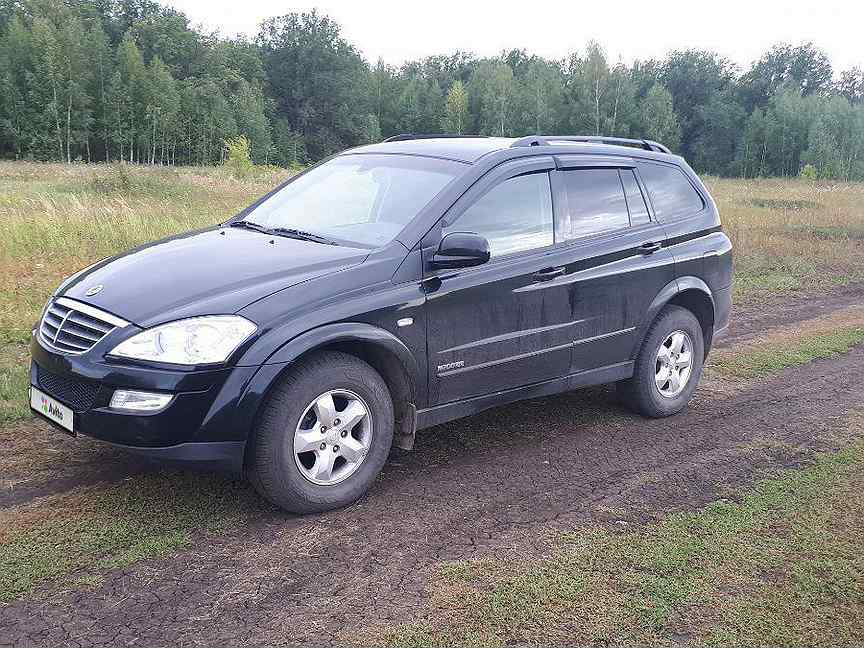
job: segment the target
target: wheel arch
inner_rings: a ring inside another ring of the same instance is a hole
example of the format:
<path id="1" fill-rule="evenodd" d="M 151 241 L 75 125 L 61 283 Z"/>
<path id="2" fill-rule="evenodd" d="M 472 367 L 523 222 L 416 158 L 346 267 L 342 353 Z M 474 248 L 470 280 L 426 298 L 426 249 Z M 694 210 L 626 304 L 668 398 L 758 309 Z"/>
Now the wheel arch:
<path id="1" fill-rule="evenodd" d="M 703 332 L 704 350 L 706 358 L 711 346 L 713 338 L 715 318 L 715 304 L 711 290 L 703 280 L 694 276 L 685 276 L 669 282 L 657 295 L 649 307 L 644 320 L 640 328 L 640 333 L 631 356 L 633 359 L 638 353 L 648 329 L 662 309 L 668 305 L 676 305 L 684 308 L 692 312 L 699 322 Z"/>
<path id="2" fill-rule="evenodd" d="M 394 434 L 394 445 L 407 449 L 412 447 L 416 423 L 416 404 L 418 396 L 420 374 L 417 360 L 405 344 L 390 332 L 366 323 L 338 323 L 317 328 L 298 336 L 275 351 L 255 375 L 244 392 L 239 409 L 243 418 L 248 421 L 255 421 L 272 388 L 294 367 L 312 354 L 327 350 L 344 352 L 365 361 L 379 373 L 387 385 L 393 402 L 396 427 Z M 250 425 L 244 454 L 248 457 L 250 445 L 254 432 L 254 425 Z"/>

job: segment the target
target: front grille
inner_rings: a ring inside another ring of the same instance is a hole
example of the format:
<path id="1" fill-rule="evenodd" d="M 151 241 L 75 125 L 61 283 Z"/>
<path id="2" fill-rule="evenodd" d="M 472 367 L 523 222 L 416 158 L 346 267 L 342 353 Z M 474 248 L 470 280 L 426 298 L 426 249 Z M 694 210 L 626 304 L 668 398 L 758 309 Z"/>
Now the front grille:
<path id="1" fill-rule="evenodd" d="M 69 375 L 60 375 L 49 372 L 36 365 L 38 387 L 47 394 L 62 402 L 76 412 L 83 412 L 93 407 L 99 390 L 99 383 Z"/>
<path id="2" fill-rule="evenodd" d="M 116 328 L 128 325 L 125 321 L 101 310 L 73 300 L 61 297 L 53 301 L 46 310 L 40 324 L 40 337 L 45 344 L 61 352 L 72 354 L 80 354 L 89 350 L 103 338 Z"/>

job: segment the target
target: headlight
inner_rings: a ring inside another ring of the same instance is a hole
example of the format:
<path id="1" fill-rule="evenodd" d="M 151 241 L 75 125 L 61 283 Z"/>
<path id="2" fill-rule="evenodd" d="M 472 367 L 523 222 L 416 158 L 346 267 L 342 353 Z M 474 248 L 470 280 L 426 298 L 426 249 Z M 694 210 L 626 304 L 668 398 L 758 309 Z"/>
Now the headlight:
<path id="1" fill-rule="evenodd" d="M 228 315 L 215 315 L 181 320 L 161 325 L 148 329 L 117 345 L 108 355 L 144 360 L 186 365 L 208 364 L 224 362 L 236 349 L 256 331 L 256 325 L 240 316 Z"/>

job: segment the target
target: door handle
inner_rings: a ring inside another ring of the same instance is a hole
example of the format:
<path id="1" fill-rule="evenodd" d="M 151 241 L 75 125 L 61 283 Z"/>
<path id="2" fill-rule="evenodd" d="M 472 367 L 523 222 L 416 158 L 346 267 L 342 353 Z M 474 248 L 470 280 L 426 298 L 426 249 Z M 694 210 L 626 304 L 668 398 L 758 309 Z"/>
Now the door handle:
<path id="1" fill-rule="evenodd" d="M 663 244 L 660 242 L 647 242 L 642 244 L 639 249 L 641 253 L 646 254 L 651 254 L 661 249 Z"/>
<path id="2" fill-rule="evenodd" d="M 538 271 L 533 276 L 534 279 L 538 281 L 547 281 L 563 275 L 566 273 L 566 267 L 559 267 L 555 268 L 549 268 Z"/>

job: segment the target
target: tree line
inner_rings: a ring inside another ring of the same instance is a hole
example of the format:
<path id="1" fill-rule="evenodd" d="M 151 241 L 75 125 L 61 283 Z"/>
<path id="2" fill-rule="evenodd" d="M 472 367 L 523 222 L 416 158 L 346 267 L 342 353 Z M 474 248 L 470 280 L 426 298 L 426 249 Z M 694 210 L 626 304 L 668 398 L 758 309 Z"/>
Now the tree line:
<path id="1" fill-rule="evenodd" d="M 245 135 L 255 161 L 286 166 L 317 160 L 336 151 L 399 133 L 449 133 L 513 136 L 529 134 L 587 134 L 656 139 L 683 155 L 701 172 L 748 177 L 798 175 L 806 164 L 821 177 L 864 180 L 864 70 L 857 68 L 835 73 L 826 54 L 810 43 L 776 45 L 744 71 L 712 51 L 673 51 L 663 60 L 612 62 L 600 44 L 592 41 L 563 60 L 549 60 L 518 49 L 482 59 L 463 52 L 429 57 L 399 66 L 368 64 L 331 19 L 314 11 L 265 19 L 254 38 L 223 38 L 191 28 L 186 15 L 151 0 L 0 0 L 0 156 L 15 159 L 105 161 L 157 164 L 213 164 L 223 160 L 226 139 Z"/>

